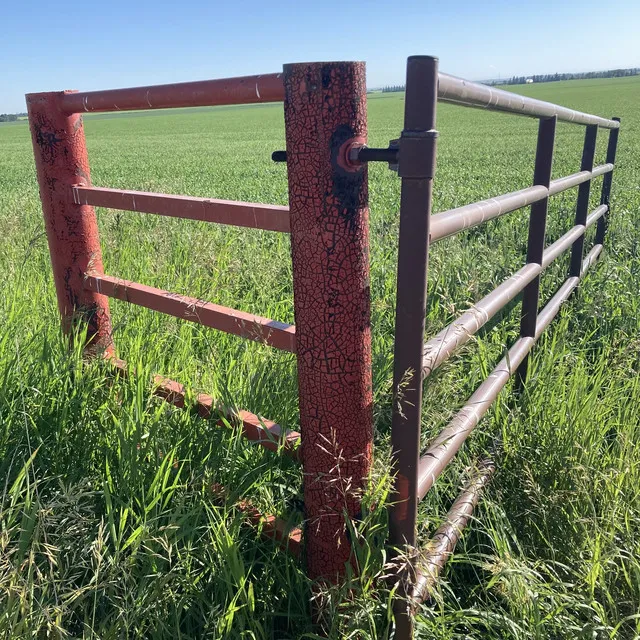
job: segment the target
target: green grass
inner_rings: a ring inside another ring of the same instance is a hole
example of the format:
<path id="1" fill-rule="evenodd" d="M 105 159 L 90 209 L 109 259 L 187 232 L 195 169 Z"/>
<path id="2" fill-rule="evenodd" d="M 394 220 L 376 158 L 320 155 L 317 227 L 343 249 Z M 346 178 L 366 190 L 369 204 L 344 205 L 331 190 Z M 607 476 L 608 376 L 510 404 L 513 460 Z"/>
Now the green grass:
<path id="1" fill-rule="evenodd" d="M 69 353 L 62 342 L 27 125 L 0 126 L 0 480 L 0 638 L 287 638 L 314 637 L 309 600 L 313 591 L 300 564 L 259 537 L 231 505 L 247 497 L 265 510 L 301 523 L 301 473 L 295 464 L 250 445 L 236 434 L 157 401 L 148 382 L 157 371 L 222 400 L 297 428 L 295 361 L 291 355 L 115 301 L 112 310 L 118 351 L 140 375 L 114 381 L 100 363 L 83 364 L 80 353 Z M 502 442 L 498 472 L 444 576 L 434 602 L 419 609 L 418 632 L 423 638 L 634 638 L 640 634 L 640 488 L 639 277 L 640 171 L 639 78 L 518 86 L 523 93 L 605 116 L 623 117 L 606 252 L 536 348 L 526 394 L 519 400 L 507 389 L 421 506 L 420 529 L 423 540 L 438 526 L 474 459 L 498 437 Z M 270 152 L 285 147 L 282 107 L 266 106 L 90 116 L 85 121 L 94 185 L 287 204 L 286 167 L 270 162 Z M 106 272 L 291 323 L 293 314 L 289 241 L 283 234 L 228 228 L 133 213 L 99 210 Z M 323 593 L 328 637 L 383 638 L 390 632 L 389 593 L 384 584 L 389 435 L 399 183 L 382 165 L 370 171 L 376 463 L 368 501 L 373 509 L 358 527 L 361 574 L 336 591 Z M 439 150 L 434 207 L 438 211 L 529 185 L 532 177 L 536 121 L 441 105 L 438 113 Z M 431 253 L 427 335 L 434 334 L 523 263 L 528 213 L 524 210 L 438 244 Z M 424 389 L 424 444 L 439 431 L 490 371 L 518 330 L 517 305 L 438 371 Z M 382 146 L 401 132 L 403 96 L 387 94 L 369 99 L 370 145 Z M 559 124 L 554 177 L 579 170 L 583 128 Z M 572 225 L 575 190 L 553 198 L 547 238 L 550 242 Z M 568 270 L 566 257 L 544 275 L 542 296 L 547 300 Z M 231 490 L 228 506 L 217 505 L 209 487 L 218 481 Z M 600 135 L 596 162 L 604 160 L 605 136 Z"/>

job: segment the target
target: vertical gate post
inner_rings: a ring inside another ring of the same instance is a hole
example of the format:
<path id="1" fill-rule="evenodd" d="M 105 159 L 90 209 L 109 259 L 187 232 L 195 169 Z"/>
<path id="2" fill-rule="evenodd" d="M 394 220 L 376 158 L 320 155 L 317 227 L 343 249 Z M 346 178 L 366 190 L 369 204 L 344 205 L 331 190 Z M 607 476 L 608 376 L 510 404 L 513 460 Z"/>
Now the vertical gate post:
<path id="1" fill-rule="evenodd" d="M 598 129 L 598 125 L 587 125 L 586 127 L 580 171 L 592 171 L 593 169 Z M 588 215 L 590 194 L 592 180 L 589 180 L 579 185 L 575 219 L 575 225 L 586 225 Z M 580 277 L 582 269 L 583 250 L 585 239 L 585 234 L 582 234 L 573 244 L 572 249 L 570 267 L 570 277 Z"/>
<path id="2" fill-rule="evenodd" d="M 398 173 L 402 181 L 401 190 L 394 357 L 393 405 L 391 438 L 395 480 L 393 501 L 389 509 L 389 543 L 412 554 L 416 546 L 416 531 L 418 496 L 418 475 L 422 406 L 422 365 L 427 297 L 427 277 L 431 207 L 436 158 L 436 123 L 438 88 L 438 58 L 429 56 L 410 56 L 407 62 L 404 126 L 400 139 Z M 413 619 L 409 600 L 415 581 L 415 569 L 410 562 L 404 571 L 400 571 L 400 583 L 394 605 L 395 637 L 401 640 L 413 638 Z"/>
<path id="3" fill-rule="evenodd" d="M 26 96 L 37 176 L 56 289 L 59 310 L 62 318 L 63 332 L 70 334 L 74 319 L 81 319 L 87 323 L 87 347 L 92 352 L 113 353 L 110 316 L 107 297 L 84 289 L 84 278 L 87 271 L 102 273 L 103 269 L 96 216 L 93 207 L 74 203 L 71 186 L 90 186 L 90 170 L 81 115 L 65 113 L 59 108 L 63 92 L 46 93 L 30 94 Z"/>
<path id="4" fill-rule="evenodd" d="M 606 158 L 606 163 L 615 164 L 616 155 L 619 133 L 619 128 L 609 130 L 609 135 Z M 603 179 L 600 204 L 604 204 L 610 207 L 610 194 L 613 176 L 613 171 L 604 175 Z M 610 215 L 610 211 L 608 209 L 604 216 L 599 219 L 596 233 L 595 244 L 604 244 L 604 238 Z M 614 116 L 613 120 L 620 122 L 620 118 Z"/>
<path id="5" fill-rule="evenodd" d="M 548 188 L 551 180 L 557 118 L 554 116 L 549 118 L 541 118 L 539 123 L 533 185 L 541 185 Z M 541 264 L 545 246 L 546 225 L 549 196 L 531 204 L 527 250 L 527 263 L 534 263 Z M 526 286 L 523 293 L 520 332 L 520 337 L 535 337 L 539 302 L 540 274 Z M 526 381 L 528 369 L 529 354 L 527 354 L 518 368 L 516 374 L 517 384 L 520 389 Z"/>
<path id="6" fill-rule="evenodd" d="M 365 144 L 367 135 L 365 64 L 357 61 L 284 65 L 286 146 L 287 154 L 300 415 L 303 460 L 307 566 L 310 578 L 334 581 L 352 559 L 345 517 L 359 519 L 361 492 L 370 469 L 372 450 L 372 391 L 369 269 L 368 188 L 366 165 L 351 165 L 348 152 L 351 146 Z"/>

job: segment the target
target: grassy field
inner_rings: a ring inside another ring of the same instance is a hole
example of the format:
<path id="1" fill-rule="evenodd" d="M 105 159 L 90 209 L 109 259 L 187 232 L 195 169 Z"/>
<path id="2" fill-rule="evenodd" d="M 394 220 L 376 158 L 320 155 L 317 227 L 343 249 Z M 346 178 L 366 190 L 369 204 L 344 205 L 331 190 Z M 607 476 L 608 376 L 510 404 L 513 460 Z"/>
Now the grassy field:
<path id="1" fill-rule="evenodd" d="M 115 382 L 100 363 L 83 364 L 79 353 L 69 354 L 62 341 L 27 125 L 0 125 L 0 475 L 0 638 L 314 638 L 309 602 L 312 591 L 301 566 L 245 524 L 232 502 L 247 497 L 265 510 L 301 523 L 301 473 L 295 464 L 250 445 L 233 433 L 155 400 L 149 380 L 158 371 L 230 404 L 297 428 L 297 394 L 294 356 L 115 301 L 111 305 L 118 351 L 140 375 Z M 474 459 L 500 437 L 499 471 L 446 573 L 435 602 L 419 610 L 419 638 L 637 638 L 640 633 L 640 361 L 640 258 L 638 228 L 640 221 L 640 78 L 518 86 L 523 93 L 601 115 L 622 117 L 618 167 L 614 179 L 611 224 L 603 257 L 535 350 L 527 392 L 518 401 L 508 388 L 420 508 L 423 539 L 438 526 Z M 84 120 L 95 185 L 283 204 L 287 202 L 286 166 L 271 163 L 270 152 L 285 147 L 281 105 L 90 116 Z M 106 273 L 293 323 L 289 241 L 283 234 L 228 228 L 133 213 L 99 210 Z M 385 168 L 377 165 L 370 171 L 376 462 L 370 493 L 371 512 L 359 526 L 362 573 L 334 592 L 323 592 L 326 634 L 332 638 L 386 638 L 391 631 L 389 594 L 383 583 L 388 464 L 399 180 Z M 536 121 L 441 105 L 438 118 L 439 152 L 434 205 L 437 211 L 530 185 L 537 127 Z M 427 334 L 431 336 L 523 263 L 528 211 L 521 211 L 436 245 L 431 256 Z M 493 367 L 517 332 L 520 308 L 515 306 L 434 375 L 425 389 L 424 444 L 438 432 Z M 370 144 L 381 147 L 401 131 L 403 102 L 400 94 L 371 95 L 369 106 Z M 579 170 L 583 128 L 560 124 L 553 173 L 556 178 Z M 574 224 L 575 189 L 551 201 L 548 243 Z M 544 274 L 542 296 L 547 299 L 569 269 L 565 258 Z M 217 481 L 232 490 L 228 506 L 217 506 L 209 488 Z M 600 134 L 596 162 L 604 161 L 605 135 Z"/>

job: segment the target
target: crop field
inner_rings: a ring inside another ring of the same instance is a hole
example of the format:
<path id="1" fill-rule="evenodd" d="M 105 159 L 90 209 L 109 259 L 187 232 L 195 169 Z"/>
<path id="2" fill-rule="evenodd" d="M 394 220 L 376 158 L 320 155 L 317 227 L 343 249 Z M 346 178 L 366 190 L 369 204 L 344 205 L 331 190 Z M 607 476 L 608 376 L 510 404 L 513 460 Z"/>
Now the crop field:
<path id="1" fill-rule="evenodd" d="M 372 325 L 376 456 L 363 520 L 353 524 L 360 572 L 338 588 L 313 589 L 298 561 L 263 539 L 233 504 L 248 497 L 262 510 L 302 524 L 302 474 L 296 463 L 250 444 L 233 431 L 167 405 L 152 395 L 152 375 L 159 372 L 226 405 L 245 409 L 297 429 L 297 387 L 294 355 L 112 300 L 116 349 L 138 376 L 115 378 L 103 362 L 84 362 L 78 350 L 69 353 L 62 338 L 27 124 L 21 121 L 0 126 L 0 638 L 322 638 L 386 638 L 393 628 L 385 551 L 386 505 L 390 499 L 389 454 L 399 179 L 382 164 L 370 167 Z M 488 448 L 495 448 L 498 471 L 445 572 L 434 600 L 418 609 L 418 637 L 447 640 L 469 638 L 640 638 L 640 217 L 640 77 L 520 86 L 514 90 L 590 113 L 623 118 L 604 255 L 535 348 L 527 388 L 519 398 L 510 384 L 419 508 L 422 540 L 440 524 L 468 469 Z M 271 163 L 271 151 L 285 148 L 282 105 L 87 115 L 85 125 L 94 185 L 287 205 L 286 165 Z M 289 238 L 285 235 L 99 208 L 98 213 L 106 273 L 293 324 L 292 280 Z M 531 185 L 537 121 L 441 104 L 438 111 L 439 146 L 434 198 L 435 212 Z M 432 336 L 524 263 L 528 211 L 524 209 L 437 244 L 430 255 L 427 336 Z M 519 305 L 514 303 L 427 381 L 424 402 L 424 446 L 442 428 L 502 356 L 519 328 Z M 402 130 L 403 94 L 369 95 L 369 145 L 384 146 Z M 553 177 L 579 171 L 584 128 L 559 123 Z M 547 244 L 572 227 L 577 189 L 551 198 Z M 541 299 L 548 300 L 568 270 L 568 254 L 544 273 Z M 322 627 L 312 625 L 311 596 L 322 604 Z M 226 505 L 219 504 L 211 488 L 218 482 L 230 490 Z M 596 164 L 605 162 L 606 132 L 599 132 Z M 598 204 L 602 177 L 593 182 L 591 211 Z"/>

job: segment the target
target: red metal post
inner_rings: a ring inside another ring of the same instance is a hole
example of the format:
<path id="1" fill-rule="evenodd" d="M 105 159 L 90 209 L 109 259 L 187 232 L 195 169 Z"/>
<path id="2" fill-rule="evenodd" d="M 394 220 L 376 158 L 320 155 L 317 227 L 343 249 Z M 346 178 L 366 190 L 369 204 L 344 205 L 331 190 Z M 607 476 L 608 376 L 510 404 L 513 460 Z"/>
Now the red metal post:
<path id="1" fill-rule="evenodd" d="M 60 105 L 66 92 L 50 93 L 28 94 L 26 98 L 38 180 L 59 308 L 65 333 L 69 333 L 76 318 L 87 322 L 87 344 L 92 352 L 113 353 L 109 307 L 107 297 L 84 288 L 84 280 L 87 270 L 102 274 L 103 268 L 96 217 L 93 207 L 74 203 L 71 191 L 72 186 L 90 186 L 90 170 L 81 115 L 64 113 Z"/>
<path id="2" fill-rule="evenodd" d="M 308 571 L 312 579 L 336 580 L 352 557 L 344 515 L 356 519 L 360 516 L 360 495 L 370 468 L 372 448 L 372 405 L 367 166 L 352 166 L 348 160 L 349 147 L 367 141 L 365 63 L 338 62 L 284 65 L 286 134 L 300 411 L 306 518 L 307 526 L 305 535 Z"/>

